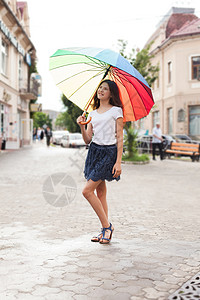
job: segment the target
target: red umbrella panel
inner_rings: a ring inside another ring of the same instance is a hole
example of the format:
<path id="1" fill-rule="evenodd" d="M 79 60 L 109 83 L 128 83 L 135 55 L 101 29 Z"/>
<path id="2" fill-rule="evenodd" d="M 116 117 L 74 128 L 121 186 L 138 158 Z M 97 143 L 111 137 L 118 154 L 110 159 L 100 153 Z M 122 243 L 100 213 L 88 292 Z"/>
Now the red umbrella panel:
<path id="1" fill-rule="evenodd" d="M 151 109 L 154 104 L 152 93 L 150 88 L 145 85 L 140 81 L 134 77 L 127 73 L 121 70 L 114 67 L 111 67 L 109 74 L 107 75 L 109 79 L 115 81 L 119 89 L 122 102 L 123 106 L 124 118 L 124 122 L 135 121 L 144 117 L 148 115 Z"/>

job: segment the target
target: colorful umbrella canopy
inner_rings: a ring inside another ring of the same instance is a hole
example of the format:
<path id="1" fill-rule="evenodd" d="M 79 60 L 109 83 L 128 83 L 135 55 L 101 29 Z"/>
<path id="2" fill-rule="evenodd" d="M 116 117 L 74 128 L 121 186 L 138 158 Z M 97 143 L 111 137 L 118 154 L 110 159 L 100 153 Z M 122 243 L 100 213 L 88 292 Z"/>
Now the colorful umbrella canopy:
<path id="1" fill-rule="evenodd" d="M 92 110 L 91 106 L 94 94 L 102 79 L 109 79 L 115 81 L 119 89 L 123 106 L 124 118 L 124 122 L 131 121 L 135 121 L 144 117 L 149 113 L 154 103 L 153 97 L 149 86 L 141 74 L 123 57 L 119 54 L 109 49 L 93 48 L 68 48 L 57 50 L 50 58 L 50 71 L 54 79 L 56 84 L 70 101 L 74 103 L 82 109 L 88 111 L 88 112 Z"/>

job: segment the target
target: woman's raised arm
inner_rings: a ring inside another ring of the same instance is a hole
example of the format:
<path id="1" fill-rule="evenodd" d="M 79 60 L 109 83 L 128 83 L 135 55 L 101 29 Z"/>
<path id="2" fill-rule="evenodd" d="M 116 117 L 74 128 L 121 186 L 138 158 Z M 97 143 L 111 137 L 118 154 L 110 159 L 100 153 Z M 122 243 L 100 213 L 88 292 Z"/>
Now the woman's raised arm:
<path id="1" fill-rule="evenodd" d="M 92 138 L 92 133 L 93 133 L 92 129 L 92 125 L 91 123 L 87 124 L 87 128 L 86 130 L 85 125 L 81 125 L 81 122 L 85 122 L 85 118 L 84 116 L 80 116 L 77 118 L 77 122 L 81 129 L 82 137 L 83 135 L 83 139 L 87 145 L 88 144 L 91 142 Z"/>

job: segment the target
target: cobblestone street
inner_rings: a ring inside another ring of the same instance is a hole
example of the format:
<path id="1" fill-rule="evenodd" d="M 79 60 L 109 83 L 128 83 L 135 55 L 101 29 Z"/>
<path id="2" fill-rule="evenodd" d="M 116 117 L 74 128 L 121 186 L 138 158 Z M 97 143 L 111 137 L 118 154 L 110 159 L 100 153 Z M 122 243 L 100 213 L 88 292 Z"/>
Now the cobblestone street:
<path id="1" fill-rule="evenodd" d="M 0 155 L 0 207 L 1 211 L 0 226 L 1 237 L 0 244 L 0 300 L 74 300 L 102 299 L 113 300 L 139 300 L 150 299 L 166 300 L 187 281 L 200 271 L 200 242 L 199 238 L 200 218 L 199 202 L 200 198 L 200 163 L 196 162 L 175 160 L 153 161 L 145 165 L 123 164 L 121 181 L 108 183 L 109 220 L 113 223 L 115 229 L 111 243 L 107 245 L 92 243 L 90 239 L 99 232 L 101 226 L 95 214 L 87 201 L 83 197 L 81 192 L 85 182 L 83 175 L 84 160 L 87 153 L 87 149 L 66 149 L 56 146 L 48 148 L 42 143 L 37 143 L 31 147 Z M 59 184 L 63 177 L 63 184 Z"/>

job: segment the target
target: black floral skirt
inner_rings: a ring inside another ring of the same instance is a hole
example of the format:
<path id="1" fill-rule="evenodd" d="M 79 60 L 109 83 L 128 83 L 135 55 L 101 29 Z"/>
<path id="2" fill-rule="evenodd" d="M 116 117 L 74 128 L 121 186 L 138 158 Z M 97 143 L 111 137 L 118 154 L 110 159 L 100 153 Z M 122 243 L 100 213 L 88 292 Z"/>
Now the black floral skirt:
<path id="1" fill-rule="evenodd" d="M 93 142 L 90 145 L 87 156 L 85 164 L 84 173 L 86 179 L 95 181 L 102 180 L 112 181 L 113 180 L 120 180 L 120 176 L 116 177 L 118 178 L 113 178 L 112 170 L 117 158 L 117 145 L 99 145 Z"/>

